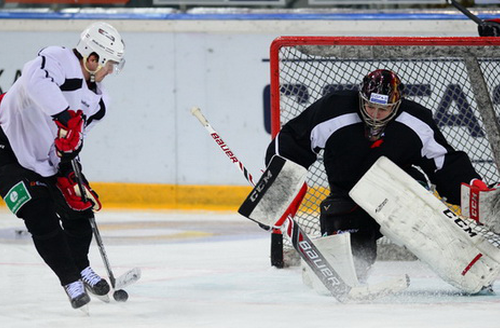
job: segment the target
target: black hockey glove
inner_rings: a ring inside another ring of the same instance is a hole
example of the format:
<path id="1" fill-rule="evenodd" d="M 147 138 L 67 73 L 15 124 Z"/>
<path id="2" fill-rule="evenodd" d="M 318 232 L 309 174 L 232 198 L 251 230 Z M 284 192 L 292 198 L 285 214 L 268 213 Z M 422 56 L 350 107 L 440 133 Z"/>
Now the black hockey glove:
<path id="1" fill-rule="evenodd" d="M 500 19 L 493 19 L 489 20 L 485 20 L 482 24 L 478 25 L 478 32 L 480 36 L 485 37 L 496 37 L 500 36 Z"/>

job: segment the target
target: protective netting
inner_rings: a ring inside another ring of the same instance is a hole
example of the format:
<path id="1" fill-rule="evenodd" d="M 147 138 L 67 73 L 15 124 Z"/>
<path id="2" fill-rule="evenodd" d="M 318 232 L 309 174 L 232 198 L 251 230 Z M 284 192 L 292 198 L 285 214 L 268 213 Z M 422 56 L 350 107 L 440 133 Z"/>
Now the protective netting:
<path id="1" fill-rule="evenodd" d="M 393 70 L 398 74 L 405 86 L 405 96 L 432 110 L 435 119 L 449 143 L 457 149 L 465 151 L 469 156 L 478 172 L 489 183 L 500 181 L 498 169 L 495 159 L 495 148 L 490 141 L 497 140 L 499 134 L 497 120 L 492 117 L 498 117 L 500 102 L 500 48 L 477 46 L 433 46 L 347 46 L 337 45 L 332 45 L 289 45 L 279 47 L 278 55 L 279 67 L 279 96 L 279 113 L 279 127 L 289 121 L 322 96 L 336 90 L 357 89 L 360 81 L 368 72 L 382 68 Z M 308 178 L 309 191 L 296 217 L 298 224 L 312 237 L 319 236 L 319 204 L 328 195 L 328 184 L 320 155 L 317 162 L 310 168 Z M 290 247 L 285 240 L 285 247 Z"/>

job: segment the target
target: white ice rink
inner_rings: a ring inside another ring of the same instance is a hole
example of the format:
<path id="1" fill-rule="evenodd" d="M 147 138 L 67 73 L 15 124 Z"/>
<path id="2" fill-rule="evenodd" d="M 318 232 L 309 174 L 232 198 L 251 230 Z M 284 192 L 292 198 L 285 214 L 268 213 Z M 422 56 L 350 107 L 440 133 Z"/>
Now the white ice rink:
<path id="1" fill-rule="evenodd" d="M 142 278 L 138 283 L 126 288 L 130 296 L 126 303 L 106 303 L 93 299 L 89 306 L 90 312 L 88 317 L 81 311 L 72 309 L 54 274 L 41 261 L 28 236 L 18 232 L 23 230 L 22 222 L 2 209 L 0 216 L 0 327 L 49 327 L 53 328 L 132 327 L 170 327 L 258 328 L 301 327 L 362 328 L 461 327 L 500 328 L 500 295 L 465 296 L 443 282 L 419 262 L 381 262 L 377 264 L 370 279 L 374 283 L 407 272 L 412 281 L 408 290 L 402 294 L 364 304 L 340 304 L 331 297 L 319 295 L 302 284 L 299 268 L 275 269 L 269 265 L 269 235 L 250 221 L 231 213 L 106 211 L 96 216 L 115 275 L 119 275 L 136 266 L 142 268 Z M 93 266 L 99 274 L 106 275 L 97 249 L 94 244 L 90 252 Z M 500 293 L 500 281 L 494 285 Z"/>

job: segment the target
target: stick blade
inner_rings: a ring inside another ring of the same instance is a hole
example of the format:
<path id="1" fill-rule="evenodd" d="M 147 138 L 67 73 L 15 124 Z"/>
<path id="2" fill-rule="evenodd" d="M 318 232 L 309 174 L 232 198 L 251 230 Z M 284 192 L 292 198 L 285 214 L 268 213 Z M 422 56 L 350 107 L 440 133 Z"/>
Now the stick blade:
<path id="1" fill-rule="evenodd" d="M 385 297 L 398 293 L 408 288 L 410 284 L 410 277 L 407 274 L 376 284 L 357 286 L 352 288 L 348 295 L 348 300 L 353 301 L 368 301 Z"/>
<path id="2" fill-rule="evenodd" d="M 141 273 L 142 275 L 141 269 L 136 267 L 131 270 L 130 270 L 117 278 L 115 284 L 114 289 L 117 290 L 124 288 L 136 282 L 141 278 Z"/>

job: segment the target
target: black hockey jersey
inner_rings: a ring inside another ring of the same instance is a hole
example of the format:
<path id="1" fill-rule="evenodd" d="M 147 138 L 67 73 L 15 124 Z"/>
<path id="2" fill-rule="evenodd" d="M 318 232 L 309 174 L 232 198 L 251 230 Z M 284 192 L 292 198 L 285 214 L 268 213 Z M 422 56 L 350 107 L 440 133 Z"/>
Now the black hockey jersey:
<path id="1" fill-rule="evenodd" d="M 381 138 L 373 143 L 365 135 L 365 125 L 360 116 L 360 101 L 357 91 L 344 91 L 324 96 L 282 127 L 280 132 L 268 147 L 266 159 L 267 164 L 274 154 L 278 154 L 307 168 L 314 163 L 320 150 L 324 150 L 324 165 L 332 192 L 346 194 L 380 156 L 386 156 L 404 170 L 411 171 L 413 165 L 421 168 L 427 175 L 430 181 L 436 185 L 437 191 L 451 203 L 460 204 L 460 186 L 462 182 L 469 183 L 473 178 L 481 178 L 474 169 L 466 153 L 454 150 L 447 142 L 433 119 L 431 111 L 412 101 L 403 99 L 395 118 L 388 123 Z"/>

